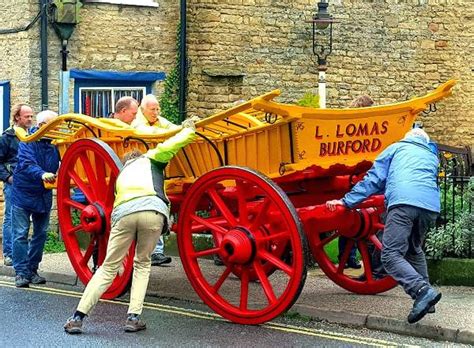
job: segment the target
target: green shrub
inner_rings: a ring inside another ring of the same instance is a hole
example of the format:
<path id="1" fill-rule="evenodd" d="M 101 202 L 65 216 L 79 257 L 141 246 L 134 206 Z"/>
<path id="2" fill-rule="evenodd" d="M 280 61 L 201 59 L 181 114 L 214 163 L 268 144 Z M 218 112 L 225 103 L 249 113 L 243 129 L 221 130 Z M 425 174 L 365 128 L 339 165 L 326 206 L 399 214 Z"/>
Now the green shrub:
<path id="1" fill-rule="evenodd" d="M 446 257 L 455 257 L 460 258 L 469 257 L 474 251 L 474 215 L 472 212 L 472 206 L 474 199 L 474 178 L 471 178 L 463 194 L 456 192 L 454 206 L 454 220 L 451 203 L 448 203 L 448 207 L 442 206 L 441 217 L 446 216 L 446 220 L 443 225 L 431 229 L 427 234 L 425 245 L 427 255 L 435 259 L 440 259 Z M 459 187 L 455 187 L 451 184 L 443 184 L 441 190 L 445 189 L 448 197 L 453 197 L 454 191 L 460 190 Z"/>
<path id="2" fill-rule="evenodd" d="M 54 232 L 50 231 L 47 234 L 47 238 L 44 249 L 44 253 L 58 253 L 65 252 L 66 250 L 64 246 L 64 244 L 60 239 L 58 234 Z"/>
<path id="3" fill-rule="evenodd" d="M 306 92 L 303 97 L 296 102 L 297 105 L 306 107 L 319 108 L 319 96 L 314 94 L 310 92 Z"/>

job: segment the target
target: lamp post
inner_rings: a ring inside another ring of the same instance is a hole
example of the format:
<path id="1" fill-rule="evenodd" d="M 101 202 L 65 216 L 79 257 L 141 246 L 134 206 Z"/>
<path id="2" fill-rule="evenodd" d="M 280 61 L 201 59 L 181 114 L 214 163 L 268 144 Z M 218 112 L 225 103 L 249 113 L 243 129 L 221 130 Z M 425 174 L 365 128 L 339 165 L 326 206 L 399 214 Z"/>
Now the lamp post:
<path id="1" fill-rule="evenodd" d="M 320 108 L 326 108 L 326 83 L 325 76 L 327 68 L 327 57 L 332 53 L 332 24 L 336 22 L 328 12 L 328 2 L 321 0 L 317 3 L 317 11 L 313 17 L 309 22 L 312 23 L 313 54 L 317 57 L 319 78 L 318 83 L 319 102 Z"/>

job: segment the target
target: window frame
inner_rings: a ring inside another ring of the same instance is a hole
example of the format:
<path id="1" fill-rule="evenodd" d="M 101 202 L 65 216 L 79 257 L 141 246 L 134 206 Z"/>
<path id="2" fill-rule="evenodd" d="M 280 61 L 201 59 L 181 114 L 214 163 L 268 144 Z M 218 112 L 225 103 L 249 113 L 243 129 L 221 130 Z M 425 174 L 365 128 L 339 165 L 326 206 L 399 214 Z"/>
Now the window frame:
<path id="1" fill-rule="evenodd" d="M 146 85 L 140 86 L 118 86 L 97 86 L 91 87 L 83 86 L 79 87 L 79 108 L 77 112 L 81 114 L 86 115 L 82 109 L 82 93 L 84 90 L 89 91 L 100 90 L 104 90 L 111 91 L 111 97 L 112 99 L 110 104 L 112 109 L 108 112 L 115 112 L 115 103 L 113 102 L 115 99 L 115 90 L 134 90 L 141 89 L 144 97 L 148 93 Z M 108 115 L 102 115 L 102 117 L 108 117 Z M 96 117 L 95 115 L 91 117 Z"/>
<path id="2" fill-rule="evenodd" d="M 134 6 L 149 7 L 153 7 L 158 8 L 159 4 L 154 0 L 85 0 L 85 3 L 95 3 L 123 5 Z"/>
<path id="3" fill-rule="evenodd" d="M 132 71 L 128 72 L 112 71 L 90 70 L 70 69 L 70 78 L 74 80 L 74 112 L 78 113 L 81 108 L 81 98 L 80 89 L 105 88 L 145 88 L 145 95 L 153 92 L 153 86 L 156 82 L 165 80 L 165 72 L 146 72 Z"/>

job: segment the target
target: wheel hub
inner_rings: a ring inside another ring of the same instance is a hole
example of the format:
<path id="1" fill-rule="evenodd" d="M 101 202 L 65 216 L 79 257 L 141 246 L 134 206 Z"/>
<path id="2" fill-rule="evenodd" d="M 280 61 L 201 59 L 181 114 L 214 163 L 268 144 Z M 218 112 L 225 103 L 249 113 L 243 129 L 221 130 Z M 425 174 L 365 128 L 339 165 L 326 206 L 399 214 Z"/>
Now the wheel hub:
<path id="1" fill-rule="evenodd" d="M 248 230 L 240 227 L 236 227 L 228 232 L 223 238 L 221 245 L 221 255 L 223 259 L 231 263 L 238 264 L 245 264 L 249 263 L 254 259 L 256 251 L 256 247 L 254 238 Z"/>
<path id="2" fill-rule="evenodd" d="M 81 213 L 80 220 L 84 231 L 88 233 L 97 234 L 101 234 L 105 232 L 106 226 L 106 220 L 104 211 L 99 204 L 94 203 L 85 207 Z"/>

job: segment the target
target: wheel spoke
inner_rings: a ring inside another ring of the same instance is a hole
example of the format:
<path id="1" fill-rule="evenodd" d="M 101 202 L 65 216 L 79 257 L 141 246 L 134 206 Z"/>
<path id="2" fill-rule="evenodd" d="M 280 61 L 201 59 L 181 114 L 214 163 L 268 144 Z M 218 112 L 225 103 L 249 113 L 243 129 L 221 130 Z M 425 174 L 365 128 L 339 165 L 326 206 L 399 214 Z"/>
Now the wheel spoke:
<path id="1" fill-rule="evenodd" d="M 370 255 L 369 255 L 367 246 L 363 241 L 359 241 L 358 244 L 359 249 L 362 257 L 362 259 L 364 266 L 364 271 L 366 278 L 368 282 L 372 282 L 374 280 L 372 274 L 372 269 Z"/>
<path id="2" fill-rule="evenodd" d="M 95 161 L 95 169 L 98 187 L 102 188 L 103 187 L 107 187 L 106 178 L 107 177 L 106 172 L 105 163 L 106 163 L 96 152 L 94 157 Z"/>
<path id="3" fill-rule="evenodd" d="M 79 188 L 83 193 L 88 201 L 89 202 L 91 203 L 96 201 L 96 198 L 93 192 L 89 189 L 88 185 L 84 182 L 74 170 L 70 170 L 69 169 L 68 174 L 73 180 Z"/>
<path id="4" fill-rule="evenodd" d="M 219 278 L 212 288 L 214 293 L 218 293 L 218 292 L 220 288 L 231 272 L 231 267 L 229 266 L 227 266 L 223 273 Z"/>
<path id="5" fill-rule="evenodd" d="M 267 297 L 269 304 L 271 305 L 277 301 L 277 299 L 274 292 L 271 284 L 261 265 L 257 259 L 253 263 L 254 268 L 256 272 L 257 276 L 260 281 L 261 285 L 266 297 Z"/>
<path id="6" fill-rule="evenodd" d="M 224 234 L 227 233 L 227 230 L 220 226 L 212 223 L 207 220 L 197 216 L 198 215 L 193 215 L 192 214 L 191 219 L 205 226 L 212 231 L 220 234 Z"/>
<path id="7" fill-rule="evenodd" d="M 203 251 L 199 251 L 192 254 L 191 257 L 197 258 L 217 254 L 219 250 L 219 248 L 211 248 L 213 249 L 208 249 Z"/>
<path id="8" fill-rule="evenodd" d="M 81 260 L 80 259 L 80 264 L 84 267 L 87 265 L 91 257 L 95 247 L 96 238 L 93 236 L 90 241 L 89 245 Z"/>
<path id="9" fill-rule="evenodd" d="M 235 218 L 228 208 L 226 204 L 222 199 L 214 188 L 207 190 L 207 192 L 209 196 L 223 216 L 229 223 L 232 226 L 236 226 L 237 222 Z"/>
<path id="10" fill-rule="evenodd" d="M 332 241 L 336 238 L 340 236 L 338 232 L 335 232 L 334 234 L 329 237 L 322 239 L 320 239 L 320 242 L 315 244 L 316 249 L 317 248 L 321 248 L 322 249 L 326 245 Z"/>
<path id="11" fill-rule="evenodd" d="M 249 287 L 249 272 L 247 268 L 244 268 L 241 277 L 241 284 L 240 305 L 240 310 L 245 311 L 248 309 L 248 305 Z"/>
<path id="12" fill-rule="evenodd" d="M 379 239 L 378 239 L 376 235 L 371 235 L 369 238 L 370 240 L 378 250 L 382 250 L 382 244 Z"/>
<path id="13" fill-rule="evenodd" d="M 83 229 L 83 228 L 82 224 L 79 224 L 75 226 L 70 229 L 65 231 L 65 234 L 68 235 L 73 235 L 77 232 Z"/>
<path id="14" fill-rule="evenodd" d="M 255 240 L 258 242 L 263 242 L 279 240 L 287 240 L 291 237 L 289 232 L 287 231 L 283 232 L 281 232 L 261 237 L 255 237 Z"/>
<path id="15" fill-rule="evenodd" d="M 245 193 L 245 189 L 242 181 L 241 180 L 237 180 L 236 182 L 238 203 L 238 208 L 239 220 L 240 224 L 245 225 L 249 224 L 248 223 L 248 213 L 246 197 Z"/>
<path id="16" fill-rule="evenodd" d="M 105 191 L 106 192 L 105 203 L 105 207 L 111 207 L 113 206 L 113 202 L 115 198 L 115 185 L 116 177 L 118 176 L 112 175 L 109 178 L 109 182 Z"/>
<path id="17" fill-rule="evenodd" d="M 261 250 L 258 252 L 258 256 L 262 259 L 267 261 L 271 263 L 283 271 L 289 276 L 293 276 L 294 272 L 294 269 L 278 258 L 276 257 L 272 254 L 265 250 Z"/>
<path id="18" fill-rule="evenodd" d="M 339 260 L 339 264 L 338 266 L 337 273 L 341 274 L 344 272 L 345 266 L 349 258 L 350 253 L 354 245 L 354 241 L 351 239 L 347 239 L 346 245 L 342 255 Z"/>
<path id="19" fill-rule="evenodd" d="M 66 199 L 65 198 L 64 203 L 72 207 L 82 211 L 86 206 L 81 203 L 78 202 L 71 199 Z"/>
<path id="20" fill-rule="evenodd" d="M 99 197 L 98 191 L 100 190 L 94 170 L 86 153 L 81 153 L 79 157 L 82 165 L 86 174 L 86 176 L 89 182 L 89 184 L 96 197 Z"/>
<path id="21" fill-rule="evenodd" d="M 252 230 L 256 230 L 260 226 L 263 224 L 264 217 L 266 216 L 269 204 L 270 204 L 270 199 L 267 197 L 265 197 L 260 207 L 259 208 L 259 212 L 257 216 L 253 219 L 252 224 L 250 228 Z"/>

